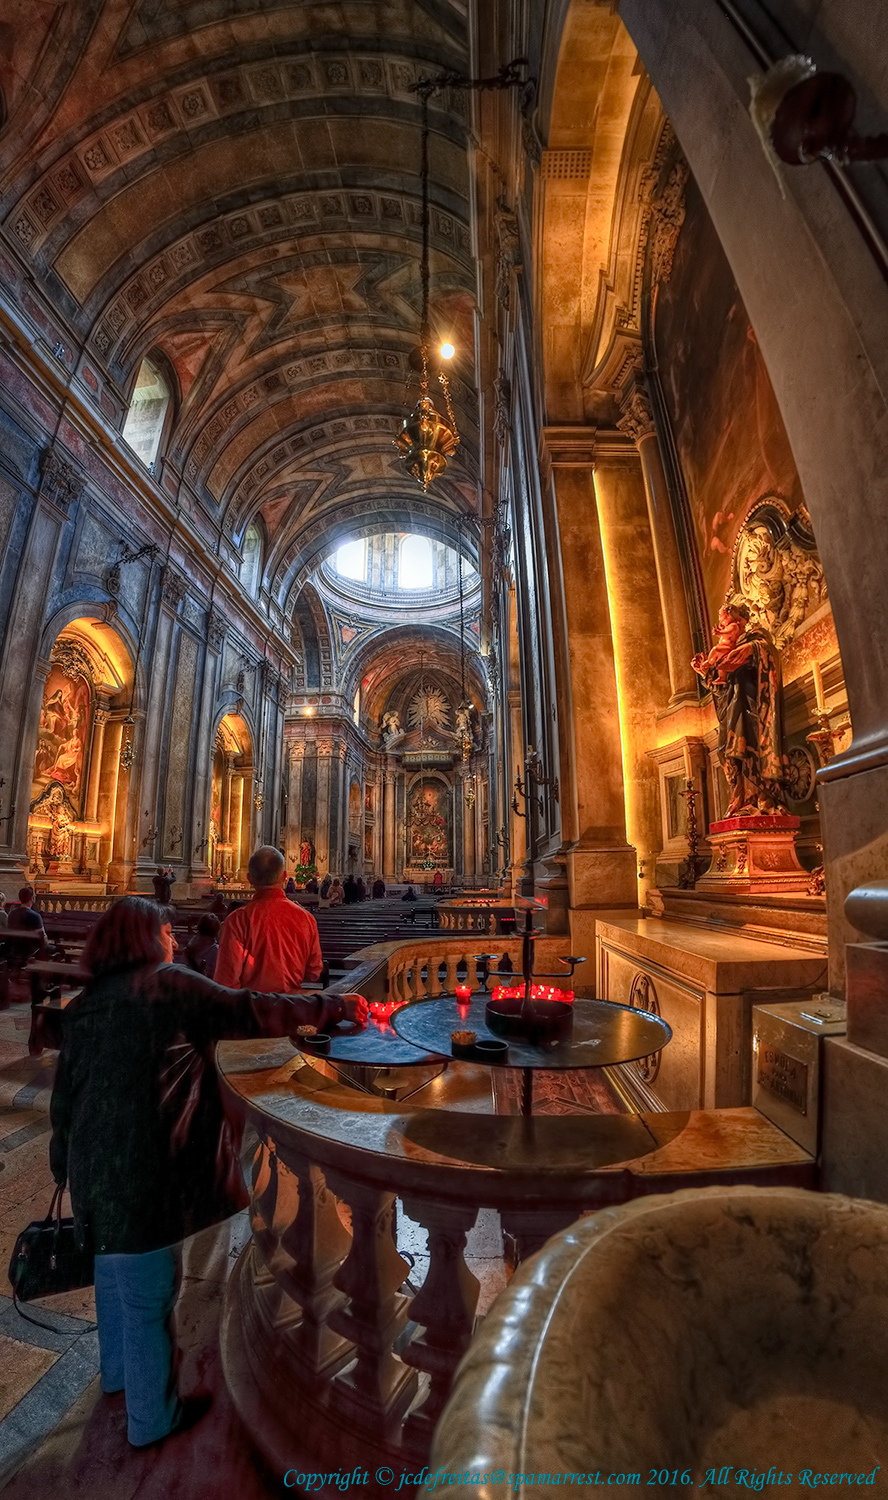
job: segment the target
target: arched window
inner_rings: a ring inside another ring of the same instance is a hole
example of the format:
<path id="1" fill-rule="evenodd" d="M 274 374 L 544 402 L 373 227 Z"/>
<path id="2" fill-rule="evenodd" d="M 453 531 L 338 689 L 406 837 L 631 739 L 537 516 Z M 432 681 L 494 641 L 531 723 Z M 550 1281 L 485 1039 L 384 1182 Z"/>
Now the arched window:
<path id="1" fill-rule="evenodd" d="M 402 542 L 399 555 L 398 588 L 415 590 L 430 589 L 434 586 L 434 575 L 432 545 L 427 538 L 416 535 L 406 535 Z"/>
<path id="2" fill-rule="evenodd" d="M 243 545 L 243 559 L 240 575 L 243 586 L 254 598 L 257 593 L 260 579 L 262 542 L 259 528 L 252 522 L 246 529 Z"/>
<path id="3" fill-rule="evenodd" d="M 335 571 L 341 576 L 362 582 L 366 582 L 367 566 L 367 545 L 365 539 L 345 543 L 339 547 L 334 555 L 334 563 Z"/>
<path id="4" fill-rule="evenodd" d="M 166 416 L 172 396 L 169 384 L 155 363 L 145 358 L 140 368 L 123 431 L 123 437 L 139 459 L 150 469 L 156 459 Z"/>

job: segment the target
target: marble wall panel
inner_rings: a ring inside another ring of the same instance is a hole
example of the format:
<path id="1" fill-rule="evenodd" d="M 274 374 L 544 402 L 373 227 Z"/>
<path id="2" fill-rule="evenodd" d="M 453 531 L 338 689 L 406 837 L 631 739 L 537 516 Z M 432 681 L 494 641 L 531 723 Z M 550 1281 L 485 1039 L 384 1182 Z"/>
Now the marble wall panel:
<path id="1" fill-rule="evenodd" d="M 181 859 L 182 855 L 190 764 L 191 735 L 200 645 L 189 633 L 182 631 L 179 636 L 175 686 L 171 716 L 166 786 L 163 850 L 163 858 Z"/>
<path id="2" fill-rule="evenodd" d="M 692 986 L 677 976 L 671 976 L 657 967 L 639 966 L 632 957 L 620 953 L 609 944 L 601 943 L 599 998 L 630 1005 L 639 974 L 646 977 L 645 994 L 653 998 L 661 1016 L 673 1029 L 673 1040 L 659 1053 L 659 1064 L 646 1060 L 647 1065 L 627 1064 L 624 1071 L 635 1073 L 664 1110 L 700 1109 L 704 1104 L 704 1073 L 706 1065 L 705 992 Z M 744 1101 L 738 1097 L 730 1102 L 738 1105 Z"/>

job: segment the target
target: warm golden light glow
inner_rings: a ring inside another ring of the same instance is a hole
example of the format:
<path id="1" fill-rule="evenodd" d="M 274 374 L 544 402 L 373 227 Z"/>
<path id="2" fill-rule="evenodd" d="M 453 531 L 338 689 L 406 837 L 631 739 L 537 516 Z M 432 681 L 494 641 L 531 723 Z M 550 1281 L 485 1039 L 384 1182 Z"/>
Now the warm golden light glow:
<path id="1" fill-rule="evenodd" d="M 448 360 L 454 357 L 455 351 L 455 346 L 448 341 L 446 341 L 440 345 L 440 354 L 443 359 Z"/>

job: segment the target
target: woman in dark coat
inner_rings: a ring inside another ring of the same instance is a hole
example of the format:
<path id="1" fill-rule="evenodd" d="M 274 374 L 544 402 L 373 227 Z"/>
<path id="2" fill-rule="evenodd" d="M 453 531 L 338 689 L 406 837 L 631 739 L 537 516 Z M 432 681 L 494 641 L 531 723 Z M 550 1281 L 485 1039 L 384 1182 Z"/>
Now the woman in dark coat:
<path id="1" fill-rule="evenodd" d="M 128 896 L 111 907 L 93 927 L 82 958 L 90 981 L 65 1012 L 62 1046 L 52 1101 L 51 1169 L 56 1183 L 69 1185 L 78 1236 L 93 1246 L 102 1390 L 109 1393 L 125 1389 L 130 1443 L 139 1448 L 191 1425 L 207 1404 L 181 1402 L 175 1388 L 170 1318 L 176 1295 L 177 1242 L 244 1207 L 247 1197 L 236 1154 L 238 1130 L 224 1116 L 212 1052 L 217 1039 L 291 1035 L 300 1024 L 331 1025 L 343 1018 L 365 1022 L 367 1004 L 358 995 L 291 996 L 225 989 L 201 975 L 172 965 L 175 942 L 164 911 L 152 902 Z"/>

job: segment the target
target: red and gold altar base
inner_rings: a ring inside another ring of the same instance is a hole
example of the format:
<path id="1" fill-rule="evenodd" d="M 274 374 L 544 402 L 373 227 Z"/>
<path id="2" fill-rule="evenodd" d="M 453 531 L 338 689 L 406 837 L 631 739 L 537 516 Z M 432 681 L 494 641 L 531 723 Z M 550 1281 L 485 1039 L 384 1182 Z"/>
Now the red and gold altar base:
<path id="1" fill-rule="evenodd" d="M 757 895 L 807 891 L 812 876 L 799 863 L 796 851 L 796 837 L 800 824 L 799 818 L 786 814 L 751 814 L 738 815 L 709 824 L 709 838 L 712 850 L 712 860 L 709 870 L 697 882 L 697 890 L 715 890 Z"/>

